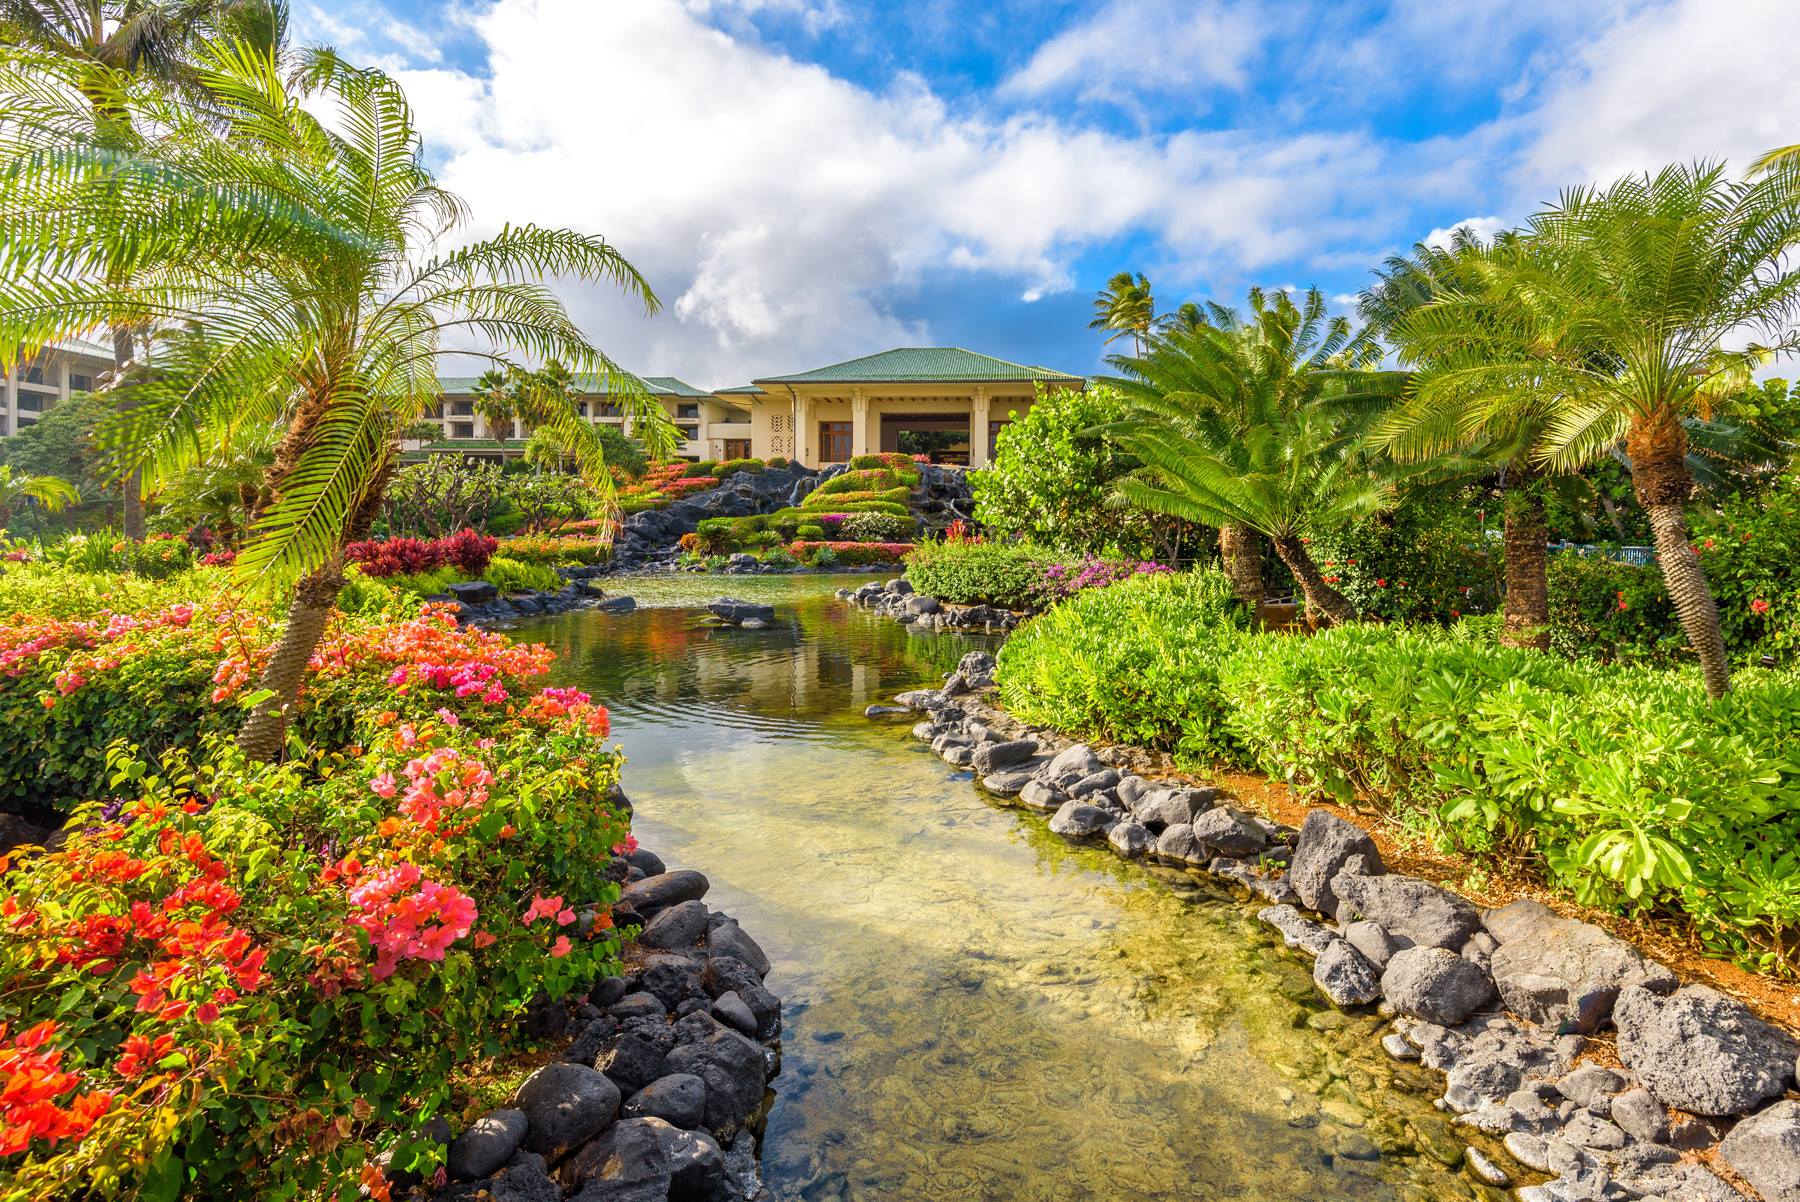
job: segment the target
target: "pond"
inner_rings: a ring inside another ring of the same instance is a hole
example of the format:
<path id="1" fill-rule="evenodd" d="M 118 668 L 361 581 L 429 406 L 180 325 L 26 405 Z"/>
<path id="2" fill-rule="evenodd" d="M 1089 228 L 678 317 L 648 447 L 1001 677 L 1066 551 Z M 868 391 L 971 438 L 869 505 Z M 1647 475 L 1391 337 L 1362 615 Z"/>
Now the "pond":
<path id="1" fill-rule="evenodd" d="M 700 868 L 714 883 L 709 902 L 732 913 L 771 955 L 770 987 L 785 1001 L 783 1061 L 761 1151 L 771 1195 L 814 1202 L 975 1199 L 1215 1199 L 1290 1200 L 1503 1198 L 1453 1167 L 1466 1141 L 1429 1102 L 1439 1089 L 1433 1073 L 1389 1060 L 1379 1049 L 1380 1020 L 1336 1013 L 1315 994 L 1308 966 L 1280 947 L 1248 901 L 1179 873 L 1132 865 L 1049 834 L 1041 817 L 995 805 L 897 725 L 863 719 L 862 707 L 940 678 L 979 638 L 911 631 L 834 600 L 846 577 L 717 578 L 677 576 L 616 581 L 641 607 L 627 616 L 584 611 L 526 624 L 517 633 L 555 647 L 561 684 L 577 684 L 610 706 L 640 839 L 673 866 Z M 776 604 L 777 621 L 761 632 L 704 626 L 702 605 L 723 593 Z"/>

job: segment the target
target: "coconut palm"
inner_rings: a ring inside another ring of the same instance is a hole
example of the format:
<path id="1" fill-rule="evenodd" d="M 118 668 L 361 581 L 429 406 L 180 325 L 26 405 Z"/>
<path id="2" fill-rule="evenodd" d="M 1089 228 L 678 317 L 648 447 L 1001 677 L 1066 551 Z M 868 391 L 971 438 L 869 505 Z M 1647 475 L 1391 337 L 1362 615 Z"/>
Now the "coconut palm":
<path id="1" fill-rule="evenodd" d="M 157 141 L 123 155 L 86 137 L 65 110 L 79 92 L 48 58 L 22 72 L 0 69 L 0 105 L 19 115 L 0 132 L 0 165 L 16 182 L 0 205 L 10 235 L 0 269 L 0 346 L 35 346 L 121 319 L 187 330 L 159 352 L 157 378 L 133 385 L 135 405 L 101 432 L 124 471 L 143 470 L 152 485 L 185 471 L 217 432 L 236 423 L 279 422 L 283 429 L 268 476 L 269 495 L 237 564 L 243 585 L 289 595 L 288 621 L 260 682 L 266 696 L 245 721 L 239 744 L 254 758 L 270 758 L 282 747 L 285 719 L 344 580 L 344 546 L 367 532 L 397 462 L 399 435 L 439 399 L 435 368 L 440 353 L 467 354 L 505 370 L 517 354 L 569 362 L 606 378 L 613 398 L 654 429 L 663 412 L 636 380 L 591 345 L 541 278 L 559 276 L 614 284 L 655 312 L 654 291 L 616 249 L 597 237 L 526 225 L 449 250 L 437 246 L 461 220 L 464 207 L 431 178 L 404 94 L 387 75 L 351 68 L 329 51 L 308 51 L 293 66 L 265 49 L 236 43 L 210 46 L 196 66 L 210 103 L 201 110 L 117 75 L 107 85 Z M 527 416 L 563 435 L 584 478 L 610 497 L 600 444 L 574 407 L 526 388 Z"/>
<path id="2" fill-rule="evenodd" d="M 1689 418 L 1710 418 L 1721 393 L 1773 354 L 1800 348 L 1800 332 L 1790 324 L 1800 308 L 1800 271 L 1790 259 L 1800 237 L 1800 163 L 1789 162 L 1752 181 L 1732 180 L 1716 165 L 1675 166 L 1601 187 L 1573 190 L 1530 221 L 1522 252 L 1504 263 L 1504 313 L 1495 321 L 1494 297 L 1453 295 L 1423 308 L 1410 322 L 1410 342 L 1423 360 L 1434 363 L 1435 388 L 1459 395 L 1510 394 L 1523 404 L 1551 406 L 1538 457 L 1550 470 L 1571 470 L 1607 453 L 1623 440 L 1637 498 L 1649 517 L 1661 570 L 1712 697 L 1729 690 L 1729 672 L 1715 603 L 1688 535 L 1683 507 L 1694 486 L 1687 460 Z M 1748 334 L 1763 341 L 1736 351 L 1721 346 Z M 1545 346 L 1586 348 L 1582 354 L 1543 354 Z"/>
<path id="3" fill-rule="evenodd" d="M 12 466 L 0 466 L 0 531 L 4 531 L 9 523 L 14 509 L 34 501 L 50 513 L 59 512 L 69 505 L 78 503 L 80 499 L 79 491 L 74 485 L 59 477 L 47 475 L 15 475 Z"/>
<path id="4" fill-rule="evenodd" d="M 1119 272 L 1110 279 L 1106 288 L 1098 293 L 1093 305 L 1094 316 L 1088 328 L 1111 332 L 1105 341 L 1108 345 L 1125 337 L 1131 338 L 1136 352 L 1142 355 L 1147 337 L 1155 324 L 1154 301 L 1150 281 L 1141 273 Z"/>
<path id="5" fill-rule="evenodd" d="M 1310 611 L 1336 623 L 1355 619 L 1352 605 L 1324 579 L 1305 547 L 1307 533 L 1383 508 L 1396 500 L 1400 469 L 1387 470 L 1357 451 L 1370 389 L 1387 378 L 1361 369 L 1370 343 L 1341 317 L 1328 317 L 1323 294 L 1311 289 L 1299 306 L 1287 294 L 1250 290 L 1248 317 L 1211 302 L 1199 323 L 1172 325 L 1153 337 L 1143 357 L 1110 359 L 1123 376 L 1115 381 L 1131 415 L 1109 432 L 1146 466 L 1119 486 L 1120 497 L 1150 510 L 1219 526 L 1221 556 L 1237 596 L 1253 605 L 1262 600 L 1260 536 L 1267 537 L 1299 583 Z"/>
<path id="6" fill-rule="evenodd" d="M 31 47 L 73 64 L 91 78 L 86 90 L 97 130 L 114 124 L 120 136 L 129 137 L 132 131 L 121 123 L 122 111 L 108 104 L 107 76 L 118 71 L 137 75 L 193 96 L 200 91 L 190 58 L 204 38 L 228 33 L 275 46 L 285 37 L 286 7 L 275 0 L 0 0 L 0 46 Z M 137 360 L 137 336 L 128 324 L 116 324 L 109 330 L 115 365 L 108 382 L 122 385 Z M 123 525 L 126 538 L 140 541 L 146 533 L 142 482 L 134 475 L 123 488 Z"/>

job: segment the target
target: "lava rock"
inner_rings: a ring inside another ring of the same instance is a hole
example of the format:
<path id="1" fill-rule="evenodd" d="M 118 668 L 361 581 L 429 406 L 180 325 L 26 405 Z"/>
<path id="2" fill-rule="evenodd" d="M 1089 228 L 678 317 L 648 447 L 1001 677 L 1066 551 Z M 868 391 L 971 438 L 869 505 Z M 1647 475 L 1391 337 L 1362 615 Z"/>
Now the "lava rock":
<path id="1" fill-rule="evenodd" d="M 716 1140 L 706 1132 L 684 1130 L 657 1117 L 638 1117 L 619 1121 L 597 1140 L 580 1150 L 562 1169 L 564 1179 L 579 1190 L 573 1196 L 583 1202 L 706 1202 L 721 1195 L 724 1176 L 724 1155 Z"/>
<path id="2" fill-rule="evenodd" d="M 1665 1143 L 1669 1140 L 1671 1132 L 1667 1110 L 1647 1089 L 1637 1087 L 1619 1094 L 1611 1099 L 1611 1116 L 1613 1121 L 1634 1138 L 1649 1143 Z"/>
<path id="3" fill-rule="evenodd" d="M 1536 1023 L 1591 1033 L 1609 1018 L 1621 988 L 1637 985 L 1663 995 L 1675 989 L 1676 977 L 1665 967 L 1645 957 L 1634 948 L 1593 925 L 1558 916 L 1536 901 L 1524 900 L 1487 912 L 1483 922 L 1499 943 L 1489 965 L 1506 1008 Z"/>
<path id="4" fill-rule="evenodd" d="M 757 1038 L 770 1039 L 780 1030 L 781 1002 L 764 985 L 752 967 L 733 957 L 715 956 L 707 959 L 704 977 L 706 989 L 715 998 L 734 991 L 758 1019 Z"/>
<path id="5" fill-rule="evenodd" d="M 766 954 L 753 938 L 747 934 L 735 920 L 716 916 L 706 937 L 707 948 L 710 956 L 727 956 L 740 960 L 750 967 L 760 977 L 766 977 L 772 966 Z"/>
<path id="6" fill-rule="evenodd" d="M 988 776 L 1030 759 L 1038 753 L 1038 745 L 1034 740 L 1022 739 L 1009 741 L 984 743 L 972 755 L 972 766 L 981 776 Z"/>
<path id="7" fill-rule="evenodd" d="M 531 1151 L 557 1156 L 591 1139 L 613 1121 L 622 1098 L 618 1086 L 598 1069 L 578 1064 L 555 1062 L 538 1069 L 521 1085 L 511 1107 L 523 1113 L 529 1125 L 523 1143 Z"/>
<path id="8" fill-rule="evenodd" d="M 639 847 L 626 853 L 624 857 L 628 863 L 642 871 L 646 877 L 658 876 L 668 872 L 665 863 L 654 853 L 643 847 Z"/>
<path id="9" fill-rule="evenodd" d="M 457 1180 L 472 1180 L 488 1176 L 510 1160 L 525 1139 L 529 1124 L 527 1116 L 518 1109 L 499 1109 L 477 1119 L 452 1142 L 448 1150 L 446 1167 L 450 1177 Z"/>
<path id="10" fill-rule="evenodd" d="M 642 946 L 660 949 L 694 948 L 707 933 L 709 913 L 703 901 L 693 900 L 680 903 L 657 912 L 648 922 L 639 935 L 638 941 Z"/>
<path id="11" fill-rule="evenodd" d="M 771 621 L 775 615 L 773 606 L 754 603 L 735 598 L 723 597 L 707 605 L 707 610 L 722 621 L 733 624 L 739 624 L 750 620 Z"/>
<path id="12" fill-rule="evenodd" d="M 1462 898 L 1418 878 L 1398 874 L 1358 875 L 1345 872 L 1332 880 L 1331 888 L 1338 899 L 1337 917 L 1341 920 L 1367 919 L 1378 923 L 1393 935 L 1422 947 L 1459 948 L 1481 927 L 1481 919 L 1475 907 Z"/>
<path id="13" fill-rule="evenodd" d="M 1306 918 L 1291 904 L 1281 904 L 1263 908 L 1257 914 L 1258 919 L 1275 927 L 1280 933 L 1287 946 L 1316 956 L 1341 938 L 1318 923 Z"/>
<path id="14" fill-rule="evenodd" d="M 1225 807 L 1218 807 L 1204 812 L 1194 818 L 1191 827 L 1193 837 L 1202 844 L 1227 857 L 1244 857 L 1260 851 L 1268 844 L 1266 834 L 1243 816 Z"/>
<path id="15" fill-rule="evenodd" d="M 647 919 L 652 918 L 659 911 L 689 901 L 694 901 L 704 897 L 710 886 L 708 879 L 701 873 L 691 870 L 678 870 L 644 878 L 625 887 L 619 900 Z"/>
<path id="16" fill-rule="evenodd" d="M 1378 969 L 1384 968 L 1393 955 L 1410 945 L 1396 938 L 1377 923 L 1365 920 L 1347 923 L 1342 930 L 1343 937 Z"/>
<path id="17" fill-rule="evenodd" d="M 668 1008 L 661 999 L 650 993 L 641 991 L 628 994 L 607 1008 L 607 1013 L 620 1022 L 647 1017 L 662 1018 L 667 1012 Z"/>
<path id="18" fill-rule="evenodd" d="M 701 980 L 701 966 L 688 957 L 671 953 L 660 953 L 645 958 L 638 972 L 638 978 L 641 989 L 657 998 L 669 1010 L 674 1010 L 687 998 L 707 996 Z"/>
<path id="19" fill-rule="evenodd" d="M 1665 998 L 1641 986 L 1629 986 L 1620 992 L 1614 1012 L 1620 1058 L 1647 1089 L 1665 1104 L 1701 1115 L 1718 1116 L 1748 1113 L 1763 1101 L 1778 1097 L 1793 1084 L 1800 1041 L 1755 1017 L 1743 1004 L 1703 985 L 1688 985 Z"/>
<path id="20" fill-rule="evenodd" d="M 1333 882 L 1353 856 L 1362 856 L 1365 875 L 1379 875 L 1385 870 L 1374 842 L 1366 832 L 1321 808 L 1309 812 L 1301 827 L 1289 871 L 1290 880 L 1304 905 L 1311 909 L 1335 916 L 1338 904 Z"/>
<path id="21" fill-rule="evenodd" d="M 1021 769 L 993 773 L 981 778 L 981 786 L 989 792 L 1002 797 L 1018 797 L 1023 789 L 1035 783 L 1035 769 Z"/>
<path id="22" fill-rule="evenodd" d="M 1565 1097 L 1584 1107 L 1590 1106 L 1597 1098 L 1609 1098 L 1623 1090 L 1627 1084 L 1626 1079 L 1617 1072 L 1596 1064 L 1584 1064 L 1555 1082 L 1557 1090 Z"/>
<path id="23" fill-rule="evenodd" d="M 668 1074 L 646 1085 L 626 1101 L 621 1112 L 621 1119 L 642 1118 L 656 1118 L 684 1129 L 697 1129 L 703 1120 L 705 1101 L 705 1086 L 699 1077 L 689 1074 Z"/>
<path id="24" fill-rule="evenodd" d="M 471 606 L 480 606 L 492 603 L 499 598 L 499 590 L 492 584 L 485 581 L 478 580 L 449 584 L 446 590 L 456 602 Z"/>
<path id="25" fill-rule="evenodd" d="M 1107 767 L 1086 744 L 1074 744 L 1055 755 L 1040 773 L 1040 779 L 1048 783 L 1055 783 L 1064 787 Z"/>
<path id="26" fill-rule="evenodd" d="M 672 1073 L 691 1073 L 704 1081 L 707 1096 L 704 1119 L 707 1127 L 723 1136 L 734 1133 L 760 1102 L 765 1088 L 767 1066 L 761 1047 L 742 1035 L 707 1019 L 712 1028 L 704 1039 L 681 1043 L 667 1056 L 666 1071 Z M 682 1021 L 686 1023 L 705 1016 L 694 1015 Z"/>
<path id="27" fill-rule="evenodd" d="M 1402 950 L 1393 956 L 1382 974 L 1381 987 L 1385 999 L 1398 1012 L 1450 1027 L 1459 1023 L 1494 998 L 1494 984 L 1479 968 L 1446 949 L 1417 947 Z"/>
<path id="28" fill-rule="evenodd" d="M 721 1022 L 747 1036 L 756 1037 L 759 1024 L 753 1011 L 735 991 L 727 991 L 714 1000 L 709 1012 Z"/>
<path id="29" fill-rule="evenodd" d="M 661 1030 L 641 1028 L 623 1031 L 611 1048 L 597 1055 L 594 1066 L 628 1094 L 645 1086 L 664 1075 L 664 1062 L 671 1040 Z"/>
<path id="30" fill-rule="evenodd" d="M 1157 839 L 1156 851 L 1160 858 L 1189 866 L 1200 867 L 1209 862 L 1213 854 L 1195 837 L 1193 825 L 1184 823 L 1168 826 Z"/>
<path id="31" fill-rule="evenodd" d="M 1037 779 L 1033 779 L 1020 790 L 1018 798 L 1021 803 L 1036 810 L 1047 812 L 1058 810 L 1066 799 L 1062 794 Z"/>
<path id="32" fill-rule="evenodd" d="M 1129 859 L 1142 858 L 1156 843 L 1156 839 L 1146 827 L 1135 822 L 1121 821 L 1112 826 L 1107 835 L 1108 842 L 1119 854 Z"/>
<path id="33" fill-rule="evenodd" d="M 1103 832 L 1117 820 L 1108 810 L 1073 799 L 1063 804 L 1049 821 L 1049 830 L 1053 833 L 1071 839 L 1086 839 Z"/>
<path id="34" fill-rule="evenodd" d="M 1722 1140 L 1718 1155 L 1722 1161 L 1756 1188 L 1766 1202 L 1800 1202 L 1800 1101 L 1782 1101 L 1742 1121 Z"/>
<path id="35" fill-rule="evenodd" d="M 1119 775 L 1116 769 L 1107 768 L 1082 778 L 1069 786 L 1067 792 L 1071 798 L 1087 798 L 1111 789 L 1118 783 Z"/>
<path id="36" fill-rule="evenodd" d="M 1313 979 L 1320 989 L 1336 1006 L 1347 1007 L 1367 1005 L 1381 996 L 1379 974 L 1375 967 L 1343 938 L 1333 941 L 1320 952 L 1314 964 Z"/>

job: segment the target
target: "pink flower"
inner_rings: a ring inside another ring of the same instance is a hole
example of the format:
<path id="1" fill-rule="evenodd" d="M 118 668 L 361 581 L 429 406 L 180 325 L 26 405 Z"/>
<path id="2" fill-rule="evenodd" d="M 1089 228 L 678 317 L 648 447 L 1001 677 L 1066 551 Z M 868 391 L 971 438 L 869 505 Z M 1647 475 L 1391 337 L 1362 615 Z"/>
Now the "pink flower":
<path id="1" fill-rule="evenodd" d="M 555 919 L 558 924 L 565 926 L 573 923 L 576 919 L 576 913 L 570 908 L 564 908 L 555 915 Z"/>
<path id="2" fill-rule="evenodd" d="M 455 727 L 460 726 L 460 718 L 456 713 L 446 708 L 441 707 L 436 710 L 436 715 L 446 726 Z"/>
<path id="3" fill-rule="evenodd" d="M 550 955 L 554 958 L 560 958 L 566 956 L 572 949 L 572 944 L 567 936 L 559 936 L 550 949 Z"/>
<path id="4" fill-rule="evenodd" d="M 392 773 L 384 773 L 370 781 L 370 791 L 381 798 L 393 798 L 398 793 L 398 785 Z"/>
<path id="5" fill-rule="evenodd" d="M 613 846 L 612 850 L 615 855 L 628 855 L 638 850 L 639 844 L 634 835 L 628 834 L 623 842 Z"/>
<path id="6" fill-rule="evenodd" d="M 523 916 L 523 921 L 527 926 L 542 918 L 553 918 L 565 907 L 561 895 L 548 898 L 537 894 Z"/>

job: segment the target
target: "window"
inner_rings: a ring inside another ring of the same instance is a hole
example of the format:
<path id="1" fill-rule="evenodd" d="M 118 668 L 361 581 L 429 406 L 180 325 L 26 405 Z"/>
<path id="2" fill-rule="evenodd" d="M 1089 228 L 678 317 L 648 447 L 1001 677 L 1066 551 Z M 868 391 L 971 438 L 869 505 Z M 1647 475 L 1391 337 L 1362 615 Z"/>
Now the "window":
<path id="1" fill-rule="evenodd" d="M 450 407 L 451 415 L 455 417 L 472 417 L 474 412 L 473 403 L 469 401 L 454 401 Z"/>
<path id="2" fill-rule="evenodd" d="M 430 420 L 441 420 L 444 415 L 444 405 L 440 402 L 430 406 L 423 416 Z"/>
<path id="3" fill-rule="evenodd" d="M 677 423 L 676 427 L 684 439 L 693 440 L 697 438 L 697 427 L 693 425 Z"/>
<path id="4" fill-rule="evenodd" d="M 695 420 L 699 419 L 699 405 L 695 403 L 682 403 L 677 405 L 676 417 L 680 419 Z"/>
<path id="5" fill-rule="evenodd" d="M 82 373 L 71 372 L 69 376 L 69 387 L 71 391 L 87 392 L 93 390 L 94 384 L 94 378 L 90 375 Z"/>
<path id="6" fill-rule="evenodd" d="M 454 439 L 474 439 L 474 424 L 470 422 L 452 422 L 450 428 L 450 437 Z"/>
<path id="7" fill-rule="evenodd" d="M 22 367 L 21 382 L 42 385 L 50 382 L 46 377 L 43 367 L 39 364 L 34 363 Z"/>
<path id="8" fill-rule="evenodd" d="M 604 403 L 597 406 L 596 411 L 599 417 L 616 418 L 621 416 L 621 412 L 617 404 L 611 403 Z"/>
<path id="9" fill-rule="evenodd" d="M 18 394 L 17 407 L 21 412 L 41 412 L 53 405 L 56 398 L 42 394 L 21 389 Z"/>
<path id="10" fill-rule="evenodd" d="M 853 422 L 833 422 L 823 421 L 819 423 L 820 434 L 819 449 L 820 461 L 824 463 L 838 463 L 847 462 L 851 457 Z"/>
<path id="11" fill-rule="evenodd" d="M 579 416 L 586 419 L 589 415 L 589 404 L 585 401 L 580 401 L 577 406 Z"/>

